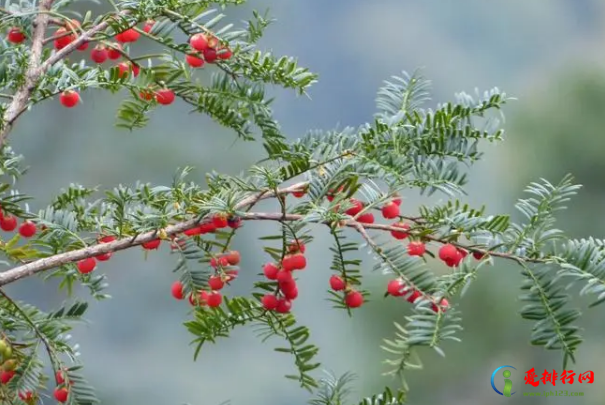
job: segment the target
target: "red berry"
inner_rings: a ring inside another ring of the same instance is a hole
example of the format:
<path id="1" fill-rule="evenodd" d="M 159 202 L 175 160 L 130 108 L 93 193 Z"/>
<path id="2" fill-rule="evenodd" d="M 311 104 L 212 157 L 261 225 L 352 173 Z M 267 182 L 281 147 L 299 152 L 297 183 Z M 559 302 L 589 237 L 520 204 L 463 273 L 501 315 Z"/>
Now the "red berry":
<path id="1" fill-rule="evenodd" d="M 111 258 L 112 254 L 113 253 L 109 252 L 107 253 L 101 254 L 97 256 L 95 256 L 96 260 L 101 261 L 107 261 Z"/>
<path id="2" fill-rule="evenodd" d="M 444 261 L 449 260 L 455 259 L 458 255 L 458 249 L 453 245 L 448 243 L 448 244 L 443 245 L 439 250 L 438 255 L 439 253 L 439 258 Z"/>
<path id="3" fill-rule="evenodd" d="M 54 396 L 57 401 L 61 403 L 65 403 L 67 401 L 69 393 L 67 389 L 63 387 L 61 388 L 57 387 L 54 391 Z"/>
<path id="4" fill-rule="evenodd" d="M 211 267 L 215 268 L 215 269 L 219 267 L 227 267 L 229 264 L 229 262 L 227 258 L 225 257 L 221 257 L 217 258 L 213 257 L 212 259 L 211 257 L 210 263 Z"/>
<path id="5" fill-rule="evenodd" d="M 266 310 L 271 311 L 276 309 L 278 304 L 278 300 L 276 296 L 272 294 L 267 294 L 262 297 L 261 301 L 263 306 Z"/>
<path id="6" fill-rule="evenodd" d="M 232 52 L 229 48 L 225 47 L 221 47 L 218 52 L 218 57 L 223 60 L 227 60 L 231 58 L 232 54 Z"/>
<path id="7" fill-rule="evenodd" d="M 118 41 L 124 43 L 131 42 L 135 42 L 139 39 L 140 35 L 134 28 L 131 28 L 116 35 L 115 38 Z"/>
<path id="8" fill-rule="evenodd" d="M 263 266 L 263 272 L 266 278 L 270 280 L 276 280 L 278 275 L 279 269 L 276 264 L 272 263 L 268 263 Z"/>
<path id="9" fill-rule="evenodd" d="M 478 251 L 473 251 L 473 256 L 476 260 L 480 260 L 484 258 L 486 254 Z"/>
<path id="10" fill-rule="evenodd" d="M 213 308 L 216 307 L 220 306 L 222 302 L 222 297 L 221 293 L 216 291 L 213 291 L 209 293 L 206 299 L 208 306 Z"/>
<path id="11" fill-rule="evenodd" d="M 306 249 L 305 245 L 302 241 L 298 241 L 294 240 L 292 241 L 291 241 L 288 249 L 290 253 L 296 253 L 300 252 L 301 253 L 305 253 Z"/>
<path id="12" fill-rule="evenodd" d="M 410 227 L 407 223 L 400 222 L 390 225 L 393 227 L 395 227 L 403 229 L 404 231 L 391 231 L 391 235 L 396 239 L 401 240 L 406 238 L 410 235 L 405 231 L 409 231 Z"/>
<path id="13" fill-rule="evenodd" d="M 116 241 L 116 237 L 111 235 L 107 235 L 100 237 L 98 241 L 100 242 L 98 243 L 108 243 Z"/>
<path id="14" fill-rule="evenodd" d="M 382 207 L 382 214 L 385 219 L 390 219 L 397 218 L 400 214 L 400 209 L 399 205 L 398 205 L 393 202 L 391 202 Z"/>
<path id="15" fill-rule="evenodd" d="M 276 311 L 279 313 L 289 313 L 291 309 L 292 305 L 292 303 L 289 299 L 285 298 L 279 298 L 276 307 Z"/>
<path id="16" fill-rule="evenodd" d="M 84 42 L 76 48 L 79 51 L 85 51 L 89 46 L 89 42 Z"/>
<path id="17" fill-rule="evenodd" d="M 463 260 L 468 254 L 468 251 L 467 251 L 464 249 L 459 248 L 458 250 L 459 254 Z"/>
<path id="18" fill-rule="evenodd" d="M 300 253 L 292 254 L 286 255 L 282 261 L 282 268 L 287 271 L 298 270 L 303 270 L 306 266 L 306 260 L 305 256 Z"/>
<path id="19" fill-rule="evenodd" d="M 200 225 L 200 233 L 203 234 L 214 232 L 216 229 L 216 227 L 212 221 L 208 221 L 210 222 L 205 222 Z"/>
<path id="20" fill-rule="evenodd" d="M 155 21 L 153 20 L 147 20 L 144 25 L 143 30 L 145 33 L 149 33 L 152 29 L 155 23 Z"/>
<path id="21" fill-rule="evenodd" d="M 204 60 L 200 57 L 193 54 L 187 54 L 186 57 L 186 62 L 193 68 L 198 68 L 203 67 L 204 63 L 205 64 Z"/>
<path id="22" fill-rule="evenodd" d="M 406 294 L 407 293 L 407 289 L 405 288 L 405 284 L 402 279 L 394 279 L 396 280 L 392 280 L 388 283 L 387 290 L 388 293 L 393 296 L 402 296 Z"/>
<path id="23" fill-rule="evenodd" d="M 233 265 L 234 266 L 240 263 L 241 259 L 241 254 L 237 251 L 231 251 L 224 256 L 227 260 L 229 265 Z"/>
<path id="24" fill-rule="evenodd" d="M 223 288 L 225 284 L 220 275 L 214 275 L 209 278 L 208 283 L 209 286 L 211 290 L 220 290 Z"/>
<path id="25" fill-rule="evenodd" d="M 204 34 L 200 33 L 193 35 L 190 39 L 189 43 L 192 48 L 198 51 L 203 51 L 208 48 L 208 42 L 207 38 Z"/>
<path id="26" fill-rule="evenodd" d="M 350 201 L 353 205 L 354 206 L 345 211 L 346 214 L 351 216 L 355 216 L 356 215 L 363 210 L 364 206 L 362 202 L 354 198 L 351 198 Z"/>
<path id="27" fill-rule="evenodd" d="M 233 269 L 225 271 L 226 277 L 225 283 L 226 281 L 227 283 L 233 280 L 238 276 L 239 272 L 239 270 Z"/>
<path id="28" fill-rule="evenodd" d="M 184 234 L 188 236 L 193 236 L 201 234 L 201 231 L 199 227 L 197 227 L 195 228 L 189 229 L 184 231 Z"/>
<path id="29" fill-rule="evenodd" d="M 142 244 L 142 248 L 146 250 L 154 250 L 158 249 L 161 243 L 161 239 L 155 239 L 148 242 L 146 242 Z"/>
<path id="30" fill-rule="evenodd" d="M 76 36 L 72 33 L 66 34 L 71 31 L 64 27 L 61 27 L 56 31 L 54 36 L 59 37 L 54 40 L 54 45 L 55 49 L 60 50 L 68 45 L 76 39 Z"/>
<path id="31" fill-rule="evenodd" d="M 171 293 L 172 295 L 175 299 L 180 300 L 184 299 L 184 288 L 183 284 L 179 281 L 176 281 L 172 284 L 171 289 Z"/>
<path id="32" fill-rule="evenodd" d="M 104 62 L 107 60 L 108 56 L 108 52 L 104 45 L 96 45 L 91 51 L 90 57 L 92 61 L 99 64 Z"/>
<path id="33" fill-rule="evenodd" d="M 88 258 L 78 261 L 77 263 L 77 267 L 78 271 L 82 274 L 87 274 L 91 272 L 95 269 L 96 265 L 96 261 L 95 259 L 91 257 L 92 258 Z"/>
<path id="34" fill-rule="evenodd" d="M 417 299 L 421 297 L 421 295 L 417 290 L 413 290 L 411 294 L 408 296 L 406 300 L 411 303 L 414 303 Z"/>
<path id="35" fill-rule="evenodd" d="M 25 392 L 19 392 L 18 396 L 22 401 L 27 402 L 31 401 L 33 397 L 33 393 L 31 391 L 27 391 Z"/>
<path id="36" fill-rule="evenodd" d="M 212 36 L 208 36 L 208 47 L 211 48 L 215 49 L 219 45 L 219 41 L 215 36 L 211 35 Z"/>
<path id="37" fill-rule="evenodd" d="M 240 217 L 231 217 L 229 218 L 228 219 L 228 226 L 233 229 L 238 229 L 240 226 L 241 228 L 242 221 Z"/>
<path id="38" fill-rule="evenodd" d="M 409 256 L 423 256 L 426 251 L 426 247 L 424 243 L 419 241 L 413 241 L 408 244 L 407 248 Z"/>
<path id="39" fill-rule="evenodd" d="M 300 191 L 296 191 L 292 193 L 294 197 L 298 198 L 302 198 L 306 193 L 306 190 L 302 190 Z"/>
<path id="40" fill-rule="evenodd" d="M 211 48 L 207 48 L 203 50 L 203 56 L 206 62 L 210 63 L 214 63 L 216 61 L 217 57 L 217 52 L 215 49 Z"/>
<path id="41" fill-rule="evenodd" d="M 173 103 L 175 98 L 174 92 L 172 90 L 168 89 L 159 89 L 155 94 L 155 98 L 157 102 L 163 105 L 168 105 Z"/>
<path id="42" fill-rule="evenodd" d="M 26 220 L 19 228 L 19 232 L 23 237 L 28 238 L 29 238 L 35 235 L 37 231 L 37 227 L 36 226 L 33 222 L 27 221 Z"/>
<path id="43" fill-rule="evenodd" d="M 345 305 L 350 308 L 355 308 L 359 307 L 363 304 L 364 300 L 363 296 L 360 292 L 356 291 L 350 291 L 345 297 Z"/>
<path id="44" fill-rule="evenodd" d="M 276 276 L 276 280 L 281 283 L 285 283 L 294 281 L 291 271 L 285 270 L 286 269 L 279 271 Z"/>
<path id="45" fill-rule="evenodd" d="M 57 370 L 55 374 L 55 378 L 56 382 L 57 385 L 61 385 L 64 384 L 65 380 L 63 373 L 61 370 Z"/>
<path id="46" fill-rule="evenodd" d="M 374 215 L 371 213 L 369 212 L 362 215 L 357 218 L 357 221 L 361 223 L 373 224 L 375 220 Z"/>
<path id="47" fill-rule="evenodd" d="M 222 214 L 216 214 L 212 217 L 212 221 L 215 227 L 219 229 L 224 228 L 228 226 L 228 220 L 226 215 Z"/>
<path id="48" fill-rule="evenodd" d="M 203 306 L 207 304 L 207 300 L 209 295 L 207 291 L 200 290 L 197 296 L 197 297 L 192 293 L 190 294 L 188 299 L 190 304 L 194 306 L 198 305 Z"/>
<path id="49" fill-rule="evenodd" d="M 9 30 L 7 37 L 7 40 L 12 43 L 17 44 L 24 42 L 26 38 L 25 34 L 21 31 L 21 29 L 17 27 L 14 27 Z"/>
<path id="50" fill-rule="evenodd" d="M 290 300 L 295 300 L 298 296 L 298 289 L 296 285 L 297 284 L 287 284 L 286 283 L 285 288 L 280 288 L 285 298 L 286 298 Z"/>
<path id="51" fill-rule="evenodd" d="M 340 277 L 336 275 L 332 275 L 329 280 L 329 283 L 332 290 L 336 291 L 340 291 L 345 289 L 346 288 L 346 284 L 344 280 Z"/>
<path id="52" fill-rule="evenodd" d="M 329 202 L 332 202 L 337 194 L 343 191 L 344 190 L 344 186 L 340 186 L 336 191 L 332 189 L 329 190 L 326 196 Z"/>
<path id="53" fill-rule="evenodd" d="M 401 198 L 397 196 L 398 197 L 396 197 L 391 201 L 395 204 L 399 206 L 401 205 L 402 201 L 402 199 Z"/>
<path id="54" fill-rule="evenodd" d="M 0 383 L 4 384 L 8 384 L 12 379 L 15 375 L 15 371 L 1 371 L 0 374 Z"/>
<path id="55" fill-rule="evenodd" d="M 10 232 L 15 230 L 17 226 L 17 218 L 11 215 L 7 215 L 0 218 L 0 228 L 4 231 Z"/>
<path id="56" fill-rule="evenodd" d="M 449 303 L 446 299 L 444 297 L 438 305 L 434 303 L 433 302 L 431 307 L 433 311 L 437 313 L 438 311 L 445 312 L 449 307 Z"/>
<path id="57" fill-rule="evenodd" d="M 118 66 L 118 72 L 119 77 L 124 78 L 129 77 L 131 70 L 135 78 L 136 77 L 137 77 L 140 71 L 140 67 L 135 64 L 133 64 L 129 62 L 121 62 Z"/>
<path id="58" fill-rule="evenodd" d="M 118 59 L 122 56 L 121 49 L 122 51 L 122 47 L 121 45 L 117 43 L 113 43 L 111 47 L 108 47 L 107 51 L 107 55 L 110 60 L 114 60 Z"/>
<path id="59" fill-rule="evenodd" d="M 63 106 L 67 108 L 71 108 L 77 105 L 80 99 L 79 94 L 75 91 L 71 90 L 67 90 L 67 91 L 62 92 L 60 96 L 60 101 Z"/>

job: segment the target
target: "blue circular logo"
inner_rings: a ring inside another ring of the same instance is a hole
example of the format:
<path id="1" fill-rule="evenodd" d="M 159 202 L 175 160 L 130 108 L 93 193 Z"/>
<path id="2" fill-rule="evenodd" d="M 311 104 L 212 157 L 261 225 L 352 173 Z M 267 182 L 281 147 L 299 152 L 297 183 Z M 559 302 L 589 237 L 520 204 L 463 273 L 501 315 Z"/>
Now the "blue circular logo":
<path id="1" fill-rule="evenodd" d="M 505 380 L 505 389 L 504 389 L 507 395 L 497 389 L 494 383 L 494 379 L 498 371 L 504 368 L 511 368 L 516 370 L 516 368 L 512 366 L 505 365 L 496 369 L 493 373 L 491 377 L 491 385 L 495 392 L 501 395 L 505 396 L 509 396 L 513 395 L 516 391 L 511 393 L 510 390 L 512 387 L 512 382 L 509 380 Z M 505 378 L 508 378 L 510 375 L 510 371 L 505 371 Z"/>

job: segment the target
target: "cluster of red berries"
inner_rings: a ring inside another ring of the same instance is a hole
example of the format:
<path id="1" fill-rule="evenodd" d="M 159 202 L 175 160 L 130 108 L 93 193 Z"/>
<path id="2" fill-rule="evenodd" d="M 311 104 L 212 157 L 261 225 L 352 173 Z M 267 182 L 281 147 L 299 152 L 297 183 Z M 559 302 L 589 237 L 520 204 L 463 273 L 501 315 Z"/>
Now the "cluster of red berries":
<path id="1" fill-rule="evenodd" d="M 216 37 L 200 33 L 192 36 L 189 42 L 193 52 L 186 55 L 186 62 L 195 69 L 201 67 L 206 63 L 214 63 L 217 59 L 226 60 L 231 59 L 232 51 L 226 46 L 222 46 Z M 122 44 L 133 43 L 139 39 L 141 34 L 134 28 L 130 28 L 115 35 L 116 42 L 111 44 L 99 43 L 91 50 L 90 57 L 93 62 L 101 64 L 108 60 L 117 60 L 124 55 Z M 54 48 L 59 51 L 77 39 L 76 30 L 80 28 L 80 22 L 72 20 L 64 26 L 58 28 L 54 34 Z M 139 92 L 141 99 L 148 101 L 155 99 L 160 105 L 168 105 L 173 103 L 176 97 L 171 89 L 164 87 L 159 89 L 151 89 Z M 126 78 L 131 74 L 136 78 L 141 70 L 139 65 L 130 61 L 125 61 L 117 65 L 119 77 Z M 74 90 L 66 90 L 60 94 L 59 100 L 62 105 L 67 108 L 75 107 L 80 102 L 80 94 Z M 19 44 L 26 40 L 26 36 L 21 27 L 13 27 L 8 30 L 7 39 L 10 43 Z M 149 33 L 155 24 L 154 20 L 148 20 L 143 27 L 144 33 Z M 89 42 L 83 42 L 76 50 L 83 51 L 88 50 Z"/>
<path id="2" fill-rule="evenodd" d="M 193 306 L 200 306 L 217 307 L 221 305 L 223 296 L 220 291 L 227 283 L 227 285 L 239 275 L 238 265 L 241 261 L 241 257 L 239 251 L 230 251 L 211 258 L 210 265 L 214 270 L 214 274 L 208 279 L 208 286 L 211 291 L 200 290 L 196 292 L 191 292 L 188 297 L 189 303 Z M 202 222 L 199 226 L 185 231 L 184 235 L 191 237 L 197 235 L 212 233 L 219 229 L 227 228 L 236 229 L 241 226 L 241 218 L 235 217 L 224 214 L 216 214 L 210 220 Z M 172 296 L 179 301 L 185 299 L 185 286 L 179 281 L 175 281 L 172 285 L 171 290 Z M 174 237 L 172 244 L 172 249 L 179 249 L 184 243 L 183 237 Z"/>
<path id="3" fill-rule="evenodd" d="M 23 222 L 19 227 L 17 217 L 9 214 L 5 214 L 0 208 L 0 229 L 7 232 L 11 232 L 18 228 L 18 231 L 21 236 L 25 238 L 30 238 L 34 236 L 37 232 L 37 228 L 36 224 L 32 222 L 27 220 Z"/>
<path id="4" fill-rule="evenodd" d="M 337 292 L 342 291 L 345 293 L 344 300 L 345 305 L 350 308 L 356 308 L 361 306 L 364 302 L 364 298 L 361 292 L 356 290 L 346 282 L 344 278 L 336 275 L 332 275 L 329 280 L 329 283 L 332 290 Z"/>
<path id="5" fill-rule="evenodd" d="M 306 248 L 305 244 L 301 241 L 296 240 L 291 242 L 288 248 L 288 252 L 283 258 L 280 263 L 268 263 L 263 266 L 263 271 L 264 275 L 268 280 L 277 281 L 277 291 L 272 294 L 266 294 L 262 297 L 261 302 L 264 308 L 269 311 L 275 311 L 279 313 L 289 313 L 292 307 L 292 303 L 298 296 L 298 287 L 293 275 L 294 271 L 306 269 L 307 261 L 304 255 Z"/>

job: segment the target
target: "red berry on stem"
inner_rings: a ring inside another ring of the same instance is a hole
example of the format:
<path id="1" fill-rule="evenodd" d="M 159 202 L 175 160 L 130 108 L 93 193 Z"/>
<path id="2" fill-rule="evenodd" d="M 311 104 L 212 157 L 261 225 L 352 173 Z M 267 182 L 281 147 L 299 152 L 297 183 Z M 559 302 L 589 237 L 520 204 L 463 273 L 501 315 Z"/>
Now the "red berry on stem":
<path id="1" fill-rule="evenodd" d="M 15 230 L 17 226 L 17 218 L 11 215 L 6 215 L 0 218 L 0 228 L 4 231 L 10 232 Z"/>
<path id="2" fill-rule="evenodd" d="M 207 221 L 209 222 L 205 222 L 200 225 L 200 230 L 201 234 L 204 234 L 213 232 L 216 230 L 216 226 L 214 225 L 212 221 Z"/>
<path id="3" fill-rule="evenodd" d="M 351 216 L 355 216 L 356 215 L 363 210 L 364 206 L 364 204 L 360 201 L 354 198 L 351 198 L 350 201 L 353 205 L 354 206 L 350 208 L 345 211 L 346 214 Z"/>
<path id="4" fill-rule="evenodd" d="M 76 36 L 72 33 L 68 34 L 69 30 L 64 27 L 60 27 L 55 33 L 54 37 L 59 37 L 54 40 L 54 45 L 55 49 L 60 50 L 64 48 L 64 47 L 68 45 L 76 39 Z"/>
<path id="5" fill-rule="evenodd" d="M 215 269 L 219 267 L 227 267 L 229 264 L 229 262 L 227 258 L 225 257 L 221 257 L 217 258 L 213 257 L 212 259 L 211 257 L 210 263 L 211 267 L 215 268 Z"/>
<path id="6" fill-rule="evenodd" d="M 402 199 L 398 196 L 397 196 L 391 201 L 395 204 L 399 206 L 401 205 L 402 201 Z"/>
<path id="7" fill-rule="evenodd" d="M 99 64 L 104 62 L 107 60 L 108 56 L 108 52 L 105 46 L 98 44 L 100 45 L 95 46 L 91 51 L 90 57 L 92 61 Z"/>
<path id="8" fill-rule="evenodd" d="M 67 91 L 62 92 L 60 96 L 60 102 L 63 106 L 67 108 L 71 108 L 76 106 L 80 100 L 79 94 L 75 91 L 71 90 L 67 90 Z"/>
<path id="9" fill-rule="evenodd" d="M 89 46 L 89 42 L 84 42 L 76 48 L 79 51 L 85 51 Z"/>
<path id="10" fill-rule="evenodd" d="M 19 392 L 19 394 L 18 395 L 21 400 L 25 402 L 31 401 L 33 397 L 33 393 L 31 391 L 28 391 L 24 392 Z"/>
<path id="11" fill-rule="evenodd" d="M 400 222 L 390 225 L 393 227 L 401 228 L 404 231 L 391 231 L 391 235 L 396 239 L 401 240 L 407 238 L 409 235 L 409 233 L 405 231 L 409 231 L 410 227 L 407 223 Z"/>
<path id="12" fill-rule="evenodd" d="M 98 241 L 100 242 L 98 243 L 108 243 L 113 242 L 117 240 L 115 236 L 109 235 L 104 235 L 106 236 L 101 236 Z"/>
<path id="13" fill-rule="evenodd" d="M 268 263 L 263 266 L 263 272 L 266 278 L 270 280 L 276 280 L 278 275 L 279 269 L 276 264 L 272 263 Z"/>
<path id="14" fill-rule="evenodd" d="M 55 374 L 55 376 L 56 384 L 59 385 L 63 384 L 65 381 L 65 379 L 62 371 L 61 370 L 57 370 Z"/>
<path id="15" fill-rule="evenodd" d="M 223 60 L 227 60 L 231 58 L 232 56 L 232 52 L 229 48 L 225 47 L 221 47 L 218 52 L 218 57 Z"/>
<path id="16" fill-rule="evenodd" d="M 238 229 L 242 224 L 242 219 L 239 217 L 232 217 L 228 218 L 228 226 L 233 229 Z"/>
<path id="17" fill-rule="evenodd" d="M 142 248 L 146 250 L 154 250 L 158 249 L 161 243 L 161 239 L 155 239 L 153 240 L 142 244 Z"/>
<path id="18" fill-rule="evenodd" d="M 219 229 L 224 228 L 228 226 L 228 219 L 227 215 L 218 213 L 220 214 L 216 214 L 212 217 L 212 221 L 215 227 Z"/>
<path id="19" fill-rule="evenodd" d="M 203 51 L 208 48 L 208 42 L 207 38 L 204 34 L 200 33 L 193 35 L 190 39 L 189 43 L 192 48 L 198 51 Z"/>
<path id="20" fill-rule="evenodd" d="M 216 291 L 213 291 L 209 293 L 206 299 L 208 306 L 214 308 L 220 306 L 222 302 L 222 297 L 221 293 Z"/>
<path id="21" fill-rule="evenodd" d="M 426 247 L 424 243 L 419 241 L 413 241 L 408 244 L 407 248 L 409 256 L 423 256 L 426 251 Z"/>
<path id="22" fill-rule="evenodd" d="M 4 370 L 0 372 L 0 383 L 4 384 L 8 384 L 12 379 L 15 375 L 15 371 L 4 371 Z"/>
<path id="23" fill-rule="evenodd" d="M 112 46 L 107 48 L 107 55 L 110 60 L 115 60 L 119 59 L 122 55 L 121 50 L 122 50 L 122 46 L 120 44 L 116 43 L 111 43 Z"/>
<path id="24" fill-rule="evenodd" d="M 408 296 L 406 300 L 411 303 L 413 304 L 417 299 L 421 297 L 421 295 L 417 290 L 413 290 L 411 294 Z"/>
<path id="25" fill-rule="evenodd" d="M 160 104 L 164 105 L 168 105 L 174 102 L 175 98 L 175 95 L 173 91 L 169 89 L 161 89 L 156 92 L 156 101 Z"/>
<path id="26" fill-rule="evenodd" d="M 208 286 L 209 286 L 211 290 L 220 290 L 224 287 L 224 283 L 225 284 L 220 275 L 214 275 L 209 278 L 208 282 Z"/>
<path id="27" fill-rule="evenodd" d="M 291 241 L 288 249 L 290 253 L 296 253 L 300 252 L 301 253 L 305 253 L 306 249 L 305 245 L 302 241 L 298 241 L 294 240 L 292 241 Z"/>
<path id="28" fill-rule="evenodd" d="M 402 296 L 406 294 L 407 293 L 407 289 L 405 288 L 405 284 L 402 279 L 394 279 L 396 280 L 392 280 L 388 283 L 387 290 L 388 293 L 393 296 Z"/>
<path id="29" fill-rule="evenodd" d="M 67 389 L 63 387 L 59 388 L 58 386 L 54 391 L 54 396 L 57 401 L 61 403 L 65 403 L 67 401 L 69 393 Z"/>
<path id="30" fill-rule="evenodd" d="M 140 67 L 135 64 L 133 64 L 129 62 L 122 62 L 118 64 L 118 72 L 119 77 L 124 78 L 129 77 L 131 70 L 135 78 L 136 77 L 137 77 L 140 71 Z"/>
<path id="31" fill-rule="evenodd" d="M 295 300 L 298 296 L 298 289 L 296 285 L 297 284 L 286 284 L 284 288 L 280 288 L 284 297 L 290 300 Z"/>
<path id="32" fill-rule="evenodd" d="M 262 297 L 261 301 L 263 306 L 266 310 L 271 311 L 276 309 L 278 304 L 278 300 L 276 296 L 272 294 L 267 294 Z"/>
<path id="33" fill-rule="evenodd" d="M 19 27 L 14 27 L 9 30 L 7 37 L 7 40 L 12 43 L 17 44 L 19 44 L 25 41 L 26 37 L 25 35 Z"/>
<path id="34" fill-rule="evenodd" d="M 374 216 L 372 213 L 368 212 L 368 213 L 363 214 L 357 218 L 357 221 L 361 223 L 373 224 L 375 220 Z"/>
<path id="35" fill-rule="evenodd" d="M 298 198 L 302 198 L 306 193 L 306 190 L 302 189 L 304 190 L 299 191 L 295 191 L 292 193 L 294 197 Z"/>
<path id="36" fill-rule="evenodd" d="M 19 231 L 20 235 L 26 238 L 29 238 L 35 235 L 37 231 L 37 227 L 36 226 L 33 222 L 27 221 L 26 221 L 19 227 Z"/>
<path id="37" fill-rule="evenodd" d="M 197 227 L 195 228 L 189 229 L 184 231 L 184 234 L 188 236 L 193 236 L 201 234 L 201 231 L 199 227 Z"/>
<path id="38" fill-rule="evenodd" d="M 364 300 L 363 296 L 360 292 L 356 291 L 351 291 L 345 295 L 345 305 L 349 307 L 350 308 L 355 308 L 359 307 L 363 304 Z"/>
<path id="39" fill-rule="evenodd" d="M 111 258 L 112 254 L 113 253 L 109 252 L 107 253 L 101 254 L 97 256 L 95 256 L 96 260 L 101 261 L 107 261 Z"/>
<path id="40" fill-rule="evenodd" d="M 277 273 L 276 278 L 277 281 L 282 283 L 291 282 L 294 280 L 291 271 L 284 269 Z"/>
<path id="41" fill-rule="evenodd" d="M 172 295 L 175 299 L 180 300 L 184 299 L 184 288 L 183 284 L 179 281 L 176 281 L 172 284 L 171 289 L 171 293 Z"/>
<path id="42" fill-rule="evenodd" d="M 203 59 L 200 56 L 192 54 L 187 54 L 186 57 L 186 61 L 189 65 L 190 67 L 194 68 L 198 68 L 202 67 L 205 63 Z"/>
<path id="43" fill-rule="evenodd" d="M 143 30 L 144 32 L 149 33 L 152 29 L 155 23 L 155 21 L 153 20 L 147 20 L 144 25 Z"/>
<path id="44" fill-rule="evenodd" d="M 476 260 L 480 260 L 484 258 L 486 254 L 478 251 L 473 251 L 473 256 Z"/>
<path id="45" fill-rule="evenodd" d="M 399 205 L 398 205 L 393 202 L 391 202 L 382 207 L 382 214 L 385 219 L 390 219 L 397 218 L 400 214 L 400 209 Z"/>
<path id="46" fill-rule="evenodd" d="M 241 260 L 241 256 L 239 252 L 237 251 L 231 251 L 224 256 L 226 258 L 229 265 L 235 265 L 239 264 Z"/>
<path id="47" fill-rule="evenodd" d="M 276 312 L 281 313 L 289 313 L 291 309 L 292 305 L 292 303 L 289 299 L 285 298 L 279 298 L 276 307 Z"/>
<path id="48" fill-rule="evenodd" d="M 448 244 L 443 245 L 439 250 L 438 254 L 440 259 L 444 261 L 449 260 L 455 259 L 458 254 L 458 252 L 457 248 L 453 245 L 448 243 Z"/>
<path id="49" fill-rule="evenodd" d="M 93 271 L 96 267 L 96 261 L 95 259 L 91 257 L 92 258 L 88 258 L 78 261 L 77 263 L 77 267 L 78 271 L 82 274 L 87 274 Z"/>
<path id="50" fill-rule="evenodd" d="M 217 52 L 215 49 L 211 48 L 205 48 L 207 49 L 203 50 L 203 56 L 206 62 L 210 63 L 214 63 L 216 61 L 217 57 Z"/>
<path id="51" fill-rule="evenodd" d="M 329 283 L 332 290 L 336 291 L 340 291 L 345 289 L 346 288 L 346 284 L 344 280 L 340 277 L 336 275 L 332 275 L 329 280 Z"/>

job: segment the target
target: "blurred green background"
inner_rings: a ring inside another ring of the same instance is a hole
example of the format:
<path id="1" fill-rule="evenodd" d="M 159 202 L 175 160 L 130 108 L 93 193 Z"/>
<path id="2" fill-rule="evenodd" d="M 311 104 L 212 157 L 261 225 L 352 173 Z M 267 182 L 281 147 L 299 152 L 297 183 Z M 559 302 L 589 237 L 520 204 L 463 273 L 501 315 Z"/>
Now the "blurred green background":
<path id="1" fill-rule="evenodd" d="M 275 111 L 286 133 L 294 139 L 309 129 L 361 124 L 372 119 L 376 89 L 391 75 L 420 68 L 433 82 L 434 103 L 451 100 L 455 91 L 485 90 L 496 86 L 519 99 L 505 108 L 507 139 L 503 144 L 486 147 L 486 160 L 472 169 L 468 201 L 476 205 L 487 204 L 489 212 L 514 213 L 512 205 L 527 182 L 543 177 L 555 182 L 570 171 L 585 188 L 558 223 L 572 235 L 602 237 L 605 220 L 600 211 L 605 197 L 604 171 L 605 79 L 603 44 L 605 37 L 605 3 L 599 0 L 501 1 L 458 0 L 390 1 L 335 0 L 273 1 L 252 0 L 229 16 L 234 22 L 247 17 L 251 8 L 269 9 L 278 20 L 261 43 L 262 48 L 299 57 L 301 64 L 320 74 L 320 81 L 309 91 L 313 101 L 276 90 Z M 174 301 L 170 295 L 173 262 L 165 248 L 145 259 L 141 250 L 119 253 L 101 269 L 109 274 L 111 300 L 92 305 L 88 317 L 92 322 L 75 330 L 74 339 L 80 342 L 88 377 L 106 404 L 218 404 L 229 399 L 235 404 L 304 404 L 310 396 L 282 376 L 292 370 L 292 359 L 257 341 L 249 329 L 237 329 L 231 338 L 207 347 L 195 363 L 188 333 L 180 324 L 187 319 L 188 304 Z M 148 128 L 130 133 L 113 128 L 115 109 L 122 97 L 87 90 L 82 96 L 84 104 L 71 111 L 60 107 L 58 100 L 50 101 L 23 117 L 12 135 L 13 145 L 33 168 L 20 184 L 20 190 L 41 198 L 30 208 L 37 209 L 70 182 L 108 187 L 140 180 L 167 184 L 178 166 L 196 165 L 195 179 L 202 182 L 206 171 L 214 170 L 236 174 L 263 156 L 259 145 L 233 142 L 236 136 L 178 103 L 156 111 Z M 550 387 L 584 392 L 584 397 L 523 398 L 520 394 L 508 399 L 495 394 L 489 384 L 491 373 L 501 365 L 513 365 L 513 391 L 542 391 L 523 384 L 523 373 L 534 366 L 540 376 L 544 369 L 562 371 L 559 354 L 528 346 L 531 324 L 518 317 L 519 270 L 499 261 L 482 272 L 482 277 L 459 303 L 464 319 L 463 343 L 445 345 L 446 360 L 431 351 L 424 352 L 425 370 L 409 374 L 411 404 L 602 404 L 605 392 L 603 308 L 588 309 L 586 300 L 574 301 L 583 311 L 586 342 L 580 347 L 574 372 L 595 371 L 595 383 Z M 294 308 L 301 322 L 310 327 L 324 367 L 340 374 L 349 370 L 360 376 L 355 390 L 359 396 L 371 394 L 394 382 L 383 377 L 381 339 L 393 335 L 392 321 L 402 322 L 410 307 L 405 303 L 380 298 L 387 279 L 370 273 L 365 281 L 376 291 L 373 302 L 361 309 L 350 320 L 343 311 L 330 310 L 326 292 L 330 254 L 322 247 L 331 240 L 321 231 L 309 251 L 309 265 L 301 280 L 301 295 Z M 242 252 L 242 275 L 227 293 L 247 294 L 263 262 L 267 260 L 256 237 L 275 230 L 275 224 L 247 224 L 234 244 Z M 10 293 L 48 309 L 61 303 L 66 297 L 37 279 L 10 285 Z M 408 195 L 403 207 L 412 214 L 423 200 Z M 152 45 L 142 40 L 135 52 L 145 52 Z"/>

